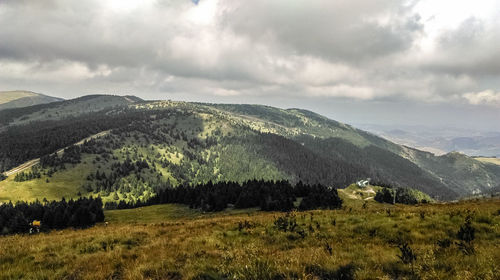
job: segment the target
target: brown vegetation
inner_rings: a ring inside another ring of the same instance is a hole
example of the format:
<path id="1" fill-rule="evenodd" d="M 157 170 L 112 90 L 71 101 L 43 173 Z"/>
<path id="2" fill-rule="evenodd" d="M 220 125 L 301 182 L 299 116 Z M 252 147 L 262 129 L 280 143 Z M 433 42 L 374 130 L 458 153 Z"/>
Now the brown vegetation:
<path id="1" fill-rule="evenodd" d="M 348 202 L 344 209 L 285 213 L 250 210 L 232 210 L 214 214 L 205 214 L 179 205 L 160 205 L 128 210 L 106 211 L 107 226 L 103 224 L 84 230 L 64 230 L 34 235 L 14 235 L 0 238 L 0 279 L 270 279 L 500 279 L 500 201 L 491 199 L 450 204 L 435 204 L 411 206 L 381 204 L 371 201 L 363 207 L 354 201 Z M 466 222 L 466 217 L 471 217 L 469 226 L 475 227 L 474 239 L 469 242 L 475 251 L 464 253 L 460 247 L 459 232 Z M 411 261 L 402 261 L 403 247 L 412 252 Z"/>

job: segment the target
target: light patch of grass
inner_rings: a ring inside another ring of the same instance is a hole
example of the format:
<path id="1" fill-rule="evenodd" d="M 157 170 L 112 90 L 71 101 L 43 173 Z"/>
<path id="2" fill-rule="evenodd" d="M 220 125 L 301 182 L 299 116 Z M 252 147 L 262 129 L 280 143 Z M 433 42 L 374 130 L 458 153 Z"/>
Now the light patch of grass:
<path id="1" fill-rule="evenodd" d="M 493 164 L 500 165 L 500 159 L 498 158 L 492 158 L 480 157 L 476 157 L 478 158 L 474 158 L 477 160 L 484 163 L 489 163 Z"/>
<path id="2" fill-rule="evenodd" d="M 0 92 L 0 104 L 2 104 L 10 102 L 21 98 L 33 96 L 34 96 L 38 95 L 32 92 L 22 91 L 2 91 L 4 92 Z"/>
<path id="3" fill-rule="evenodd" d="M 192 218 L 201 216 L 201 212 L 196 210 L 191 209 L 188 207 L 183 205 L 167 204 L 162 205 L 157 205 L 133 209 L 117 210 L 110 210 L 105 212 L 106 221 L 110 223 L 132 224 L 139 223 L 159 223 L 181 218 Z"/>
<path id="4" fill-rule="evenodd" d="M 67 168 L 54 173 L 52 177 L 42 175 L 40 179 L 36 179 L 22 182 L 14 182 L 15 175 L 10 176 L 5 180 L 0 182 L 0 201 L 33 201 L 37 199 L 41 200 L 46 197 L 49 200 L 59 200 L 63 197 L 68 198 L 77 198 L 79 192 L 84 195 L 86 191 L 82 189 L 83 184 L 87 182 L 86 178 L 90 171 L 95 169 L 92 159 L 96 156 L 87 155 L 82 156 L 82 163 L 75 165 L 66 164 Z M 105 165 L 101 161 L 100 165 Z"/>

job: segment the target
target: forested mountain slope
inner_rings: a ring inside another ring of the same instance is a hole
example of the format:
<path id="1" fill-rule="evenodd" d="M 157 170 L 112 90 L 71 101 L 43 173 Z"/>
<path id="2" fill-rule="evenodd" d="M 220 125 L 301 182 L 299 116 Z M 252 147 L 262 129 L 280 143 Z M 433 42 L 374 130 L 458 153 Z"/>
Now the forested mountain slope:
<path id="1" fill-rule="evenodd" d="M 62 99 L 41 94 L 28 91 L 0 91 L 0 110 L 32 106 L 34 105 L 43 104 L 59 101 L 63 100 Z"/>
<path id="2" fill-rule="evenodd" d="M 205 183 L 209 181 L 244 181 L 254 179 L 301 181 L 311 184 L 316 183 L 342 188 L 360 179 L 370 178 L 376 183 L 415 188 L 441 199 L 452 199 L 478 192 L 486 192 L 500 183 L 500 167 L 482 163 L 462 155 L 447 155 L 441 157 L 400 146 L 368 133 L 308 111 L 297 109 L 281 109 L 258 105 L 238 105 L 156 101 L 147 102 L 133 97 L 101 96 L 86 96 L 78 99 L 9 111 L 0 116 L 4 129 L 0 134 L 0 171 L 5 171 L 30 159 L 41 157 L 41 165 L 28 172 L 10 177 L 0 183 L 0 200 L 70 197 L 91 193 L 99 194 L 106 200 L 128 199 L 132 200 L 149 198 L 158 188 L 172 185 Z M 109 134 L 76 147 L 70 147 L 62 156 L 49 155 L 60 148 L 69 146 L 86 137 L 110 129 Z"/>
<path id="3" fill-rule="evenodd" d="M 23 125 L 32 122 L 36 122 L 52 120 L 60 120 L 71 117 L 77 117 L 83 114 L 85 114 L 97 112 L 114 107 L 127 105 L 142 101 L 142 99 L 132 96 L 93 95 L 89 95 L 74 99 L 45 104 L 40 104 L 33 106 L 22 108 L 7 109 L 0 111 L 0 126 L 8 126 Z"/>

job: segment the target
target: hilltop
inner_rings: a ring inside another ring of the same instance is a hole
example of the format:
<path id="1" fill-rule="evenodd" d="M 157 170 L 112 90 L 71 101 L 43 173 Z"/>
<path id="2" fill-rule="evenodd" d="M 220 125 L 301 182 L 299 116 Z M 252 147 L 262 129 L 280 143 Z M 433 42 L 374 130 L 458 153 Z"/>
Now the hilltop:
<path id="1" fill-rule="evenodd" d="M 9 177 L 0 183 L 0 200 L 12 200 L 57 199 L 82 195 L 100 195 L 107 201 L 146 199 L 154 195 L 155 189 L 163 187 L 225 181 L 241 182 L 254 179 L 300 181 L 310 184 L 319 183 L 337 188 L 344 188 L 360 179 L 372 178 L 372 183 L 417 189 L 436 199 L 449 200 L 480 193 L 486 193 L 498 186 L 500 179 L 500 166 L 481 162 L 461 154 L 453 153 L 440 156 L 399 145 L 369 133 L 309 111 L 300 109 L 283 109 L 259 105 L 216 104 L 164 101 L 147 101 L 131 96 L 92 95 L 70 100 L 18 109 L 0 111 L 1 126 L 0 141 L 5 144 L 0 147 L 0 172 L 14 169 L 26 162 L 39 158 L 40 164 L 26 170 L 16 181 L 16 172 L 11 172 Z M 93 135 L 100 135 L 87 142 L 81 140 Z M 64 152 L 54 153 L 66 148 Z"/>
<path id="2" fill-rule="evenodd" d="M 24 91 L 18 90 L 20 91 L 0 91 L 0 110 L 7 109 L 26 107 L 40 104 L 44 104 L 63 100 L 64 99 L 49 96 L 29 91 Z"/>

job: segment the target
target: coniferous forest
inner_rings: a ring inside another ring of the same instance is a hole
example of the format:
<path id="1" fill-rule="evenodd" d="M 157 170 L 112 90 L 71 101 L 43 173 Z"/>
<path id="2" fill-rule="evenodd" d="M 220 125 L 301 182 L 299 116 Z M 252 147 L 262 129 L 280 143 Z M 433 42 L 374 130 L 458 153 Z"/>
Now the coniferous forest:
<path id="1" fill-rule="evenodd" d="M 99 222 L 104 222 L 103 204 L 100 198 L 78 198 L 80 199 L 67 201 L 64 199 L 61 201 L 42 202 L 38 201 L 30 203 L 20 202 L 13 204 L 11 202 L 0 205 L 0 233 L 3 235 L 17 233 L 28 233 L 30 229 L 30 224 L 34 221 L 41 221 L 40 229 L 43 231 L 54 229 L 62 229 L 67 227 L 82 228 L 90 227 Z"/>
<path id="2" fill-rule="evenodd" d="M 150 205 L 170 203 L 185 204 L 192 208 L 198 208 L 204 211 L 210 212 L 221 211 L 231 205 L 235 208 L 251 208 L 258 207 L 263 211 L 289 211 L 293 209 L 307 210 L 318 209 L 336 209 L 341 208 L 342 202 L 336 189 L 318 184 L 314 185 L 307 185 L 300 182 L 293 186 L 287 181 L 273 181 L 254 180 L 244 182 L 240 184 L 236 182 L 223 182 L 202 184 L 193 186 L 182 186 L 161 188 L 153 197 L 146 201 L 131 202 L 127 202 L 123 200 L 119 202 L 106 202 L 105 209 L 128 209 Z M 301 200 L 297 207 L 295 203 L 300 196 Z"/>

